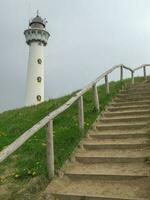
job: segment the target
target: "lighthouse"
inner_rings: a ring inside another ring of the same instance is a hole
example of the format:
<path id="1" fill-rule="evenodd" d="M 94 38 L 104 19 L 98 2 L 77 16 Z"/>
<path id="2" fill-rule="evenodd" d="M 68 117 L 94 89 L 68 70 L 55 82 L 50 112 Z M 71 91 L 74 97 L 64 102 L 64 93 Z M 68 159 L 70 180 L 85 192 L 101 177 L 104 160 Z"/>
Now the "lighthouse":
<path id="1" fill-rule="evenodd" d="M 26 85 L 26 106 L 36 105 L 44 101 L 44 48 L 47 44 L 50 34 L 46 30 L 46 25 L 47 21 L 39 16 L 39 12 L 38 11 L 36 17 L 32 19 L 29 23 L 29 25 L 28 29 L 24 31 L 25 39 L 26 37 L 26 42 L 29 46 L 29 52 L 28 63 Z"/>

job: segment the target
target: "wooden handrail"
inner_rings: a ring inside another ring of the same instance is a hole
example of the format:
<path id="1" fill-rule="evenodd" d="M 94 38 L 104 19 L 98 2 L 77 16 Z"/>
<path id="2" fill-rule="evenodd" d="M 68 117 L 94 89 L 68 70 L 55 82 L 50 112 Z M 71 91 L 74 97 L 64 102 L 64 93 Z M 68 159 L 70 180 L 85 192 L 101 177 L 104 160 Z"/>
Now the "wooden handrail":
<path id="1" fill-rule="evenodd" d="M 146 72 L 146 67 L 150 66 L 150 64 L 144 64 L 142 65 L 141 65 L 133 70 L 132 70 L 131 74 L 132 84 L 134 84 L 134 73 L 138 70 L 143 68 L 144 79 L 146 80 L 147 79 Z"/>
<path id="2" fill-rule="evenodd" d="M 104 78 L 105 80 L 106 87 L 106 91 L 109 95 L 109 86 L 108 75 L 116 69 L 120 68 L 120 80 L 123 80 L 123 69 L 129 70 L 131 73 L 132 80 L 132 84 L 134 84 L 134 72 L 142 68 L 144 69 L 144 77 L 146 80 L 146 67 L 150 65 L 150 64 L 145 64 L 138 67 L 133 70 L 130 68 L 122 64 L 118 65 L 116 65 L 102 74 L 96 79 L 86 86 L 72 97 L 64 104 L 55 110 L 50 113 L 31 128 L 24 133 L 20 136 L 13 142 L 0 152 L 0 162 L 1 162 L 14 152 L 20 147 L 31 137 L 38 131 L 42 128 L 44 127 L 46 128 L 47 142 L 47 161 L 49 176 L 50 178 L 54 176 L 54 159 L 53 138 L 53 121 L 55 117 L 62 113 L 66 110 L 74 103 L 78 100 L 78 114 L 79 126 L 80 130 L 84 131 L 84 113 L 83 96 L 85 93 L 91 89 L 93 89 L 93 102 L 95 107 L 98 112 L 99 110 L 99 101 L 97 88 L 96 84 L 101 80 Z"/>
<path id="3" fill-rule="evenodd" d="M 144 64 L 142 65 L 141 65 L 133 70 L 134 72 L 144 67 L 150 66 L 150 64 Z"/>

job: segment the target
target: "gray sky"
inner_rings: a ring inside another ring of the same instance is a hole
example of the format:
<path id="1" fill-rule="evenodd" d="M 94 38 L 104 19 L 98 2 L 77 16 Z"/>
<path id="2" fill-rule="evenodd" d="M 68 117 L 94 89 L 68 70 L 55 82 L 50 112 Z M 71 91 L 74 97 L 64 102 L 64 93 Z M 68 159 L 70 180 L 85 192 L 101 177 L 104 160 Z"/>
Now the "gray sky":
<path id="1" fill-rule="evenodd" d="M 47 28 L 51 35 L 48 45 L 45 49 L 45 95 L 46 99 L 60 96 L 81 88 L 113 65 L 122 63 L 130 67 L 137 66 L 144 63 L 150 63 L 150 0 L 12 0 L 0 0 L 1 4 L 0 9 L 0 42 L 1 46 L 0 51 L 0 57 L 1 61 L 0 68 L 0 111 L 23 106 L 25 102 L 25 87 L 28 53 L 28 47 L 25 42 L 23 32 L 28 26 L 28 20 L 35 15 L 38 8 L 42 17 L 46 17 L 48 21 Z M 109 78 L 117 79 L 117 71 Z"/>

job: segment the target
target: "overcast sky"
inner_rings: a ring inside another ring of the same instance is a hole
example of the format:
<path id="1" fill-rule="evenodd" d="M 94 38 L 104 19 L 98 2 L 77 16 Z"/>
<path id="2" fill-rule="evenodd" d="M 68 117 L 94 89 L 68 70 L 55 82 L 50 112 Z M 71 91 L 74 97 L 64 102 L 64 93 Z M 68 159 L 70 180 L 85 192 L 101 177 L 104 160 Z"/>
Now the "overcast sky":
<path id="1" fill-rule="evenodd" d="M 0 0 L 1 4 L 0 9 L 0 59 L 0 111 L 14 108 L 24 106 L 25 102 L 25 89 L 28 53 L 28 47 L 25 42 L 23 31 L 27 28 L 29 19 L 35 16 L 38 8 L 42 17 L 46 17 L 48 22 L 47 29 L 51 35 L 48 45 L 45 49 L 45 99 L 64 95 L 81 88 L 113 65 L 122 63 L 130 67 L 134 67 L 144 63 L 150 63 L 150 0 L 12 0 Z M 116 72 L 109 78 L 114 79 L 118 78 Z"/>

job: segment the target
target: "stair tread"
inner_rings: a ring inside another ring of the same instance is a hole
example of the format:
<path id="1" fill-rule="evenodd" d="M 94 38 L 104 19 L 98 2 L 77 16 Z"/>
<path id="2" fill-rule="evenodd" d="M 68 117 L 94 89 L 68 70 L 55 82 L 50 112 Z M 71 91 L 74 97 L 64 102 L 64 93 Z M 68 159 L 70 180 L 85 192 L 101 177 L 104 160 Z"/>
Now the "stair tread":
<path id="1" fill-rule="evenodd" d="M 103 120 L 104 119 L 106 120 L 109 119 L 107 120 L 112 119 L 130 119 L 128 120 L 136 118 L 138 119 L 145 118 L 150 118 L 150 115 L 141 115 L 139 116 L 123 116 L 119 117 L 121 116 L 117 117 L 116 116 L 112 117 L 104 117 L 100 118 Z"/>
<path id="2" fill-rule="evenodd" d="M 112 163 L 110 166 L 110 163 L 92 164 L 73 163 L 66 168 L 65 171 L 66 174 L 87 174 L 94 175 L 113 175 L 132 176 L 150 176 L 150 166 L 146 165 L 147 164 L 139 163 L 138 165 L 134 163 Z"/>
<path id="3" fill-rule="evenodd" d="M 96 145 L 103 145 L 116 144 L 120 145 L 121 144 L 143 144 L 147 143 L 150 144 L 150 142 L 149 138 L 143 138 L 145 139 L 141 138 L 143 139 L 139 138 L 135 138 L 123 139 L 105 139 L 105 140 L 91 139 L 93 138 L 89 139 L 89 138 L 83 141 L 84 146 L 85 144 Z"/>
<path id="4" fill-rule="evenodd" d="M 82 151 L 84 150 L 79 150 L 77 154 L 76 153 L 76 157 L 132 157 L 130 158 L 137 157 L 149 157 L 150 153 L 150 149 L 131 149 L 133 150 L 129 149 L 102 149 L 100 150 L 88 150 Z"/>
<path id="5" fill-rule="evenodd" d="M 94 138 L 98 140 L 103 139 L 103 140 L 112 139 L 120 139 L 135 138 L 140 138 L 147 139 L 149 135 L 149 134 L 145 132 L 146 133 L 138 132 L 140 133 L 130 132 L 126 133 L 128 132 L 106 132 L 102 133 L 100 132 L 96 132 L 98 133 L 93 133 L 89 134 L 89 138 Z"/>
<path id="6" fill-rule="evenodd" d="M 115 106 L 111 106 L 113 105 L 109 106 L 108 108 L 112 109 L 115 108 L 113 109 L 124 108 L 135 108 L 140 107 L 138 108 L 143 107 L 141 108 L 145 107 L 148 108 L 146 107 L 150 108 L 150 105 L 129 105 Z"/>
<path id="7" fill-rule="evenodd" d="M 145 113 L 150 112 L 150 109 L 140 109 L 142 110 L 138 110 L 124 111 L 125 110 L 121 111 L 115 111 L 112 113 L 130 113 L 135 112 L 135 114 L 141 112 L 147 112 Z M 112 112 L 108 111 L 106 111 L 110 113 Z"/>
<path id="8" fill-rule="evenodd" d="M 117 100 L 118 101 L 128 101 L 126 100 L 130 101 L 134 101 L 147 100 L 150 98 L 150 96 L 134 96 L 120 97 L 116 96 L 115 101 Z"/>
<path id="9" fill-rule="evenodd" d="M 128 93 L 124 94 L 118 94 L 117 97 L 126 97 L 124 98 L 129 97 L 140 97 L 144 96 L 145 97 L 149 97 L 150 95 L 150 93 Z"/>
<path id="10" fill-rule="evenodd" d="M 143 134 L 144 135 L 147 131 L 147 129 L 143 130 L 145 131 L 141 130 L 143 131 L 139 130 L 106 130 L 102 131 L 104 130 L 98 131 L 98 130 L 91 132 L 90 131 L 90 136 L 95 135 L 100 135 L 103 134 L 101 135 L 105 134 L 103 135 L 107 134 L 105 135 L 111 134 L 109 135 L 122 134 L 120 135 L 129 134 Z"/>
<path id="11" fill-rule="evenodd" d="M 134 106 L 142 105 L 140 106 L 144 105 L 142 106 L 148 105 L 149 107 L 150 103 L 150 100 L 142 100 L 140 101 L 131 101 L 133 102 L 129 101 L 127 101 L 121 102 L 123 101 L 119 102 L 115 102 L 115 101 L 109 104 L 111 106 L 117 107 L 118 106 L 129 106 L 136 105 Z"/>
<path id="12" fill-rule="evenodd" d="M 130 93 L 126 90 L 122 90 L 119 95 L 139 95 L 139 92 L 135 91 L 136 92 L 130 92 Z M 146 91 L 140 92 L 140 95 L 149 94 L 150 94 L 150 91 L 148 90 Z"/>
<path id="13" fill-rule="evenodd" d="M 105 126 L 103 127 L 112 126 L 128 126 L 137 125 L 138 126 L 145 125 L 146 127 L 147 123 L 143 122 L 134 122 L 128 121 L 130 122 L 118 122 L 114 123 L 114 122 L 108 124 L 107 122 L 107 124 L 102 122 L 100 122 L 96 125 L 99 126 Z"/>
<path id="14" fill-rule="evenodd" d="M 92 180 L 72 180 L 74 181 L 68 180 L 62 180 L 57 183 L 57 180 L 46 189 L 46 192 L 51 192 L 52 194 L 69 195 L 75 196 L 90 197 L 103 197 L 112 199 L 113 198 L 117 200 L 118 199 L 122 200 L 126 199 L 135 199 L 137 200 L 138 198 L 141 200 L 145 198 L 149 199 L 148 198 L 150 194 L 149 190 L 149 186 L 148 184 L 146 185 L 147 180 L 143 178 L 142 182 L 140 179 L 140 183 L 137 181 L 131 181 L 129 182 L 125 181 L 119 182 L 109 181 L 103 181 L 97 180 L 93 182 Z"/>

